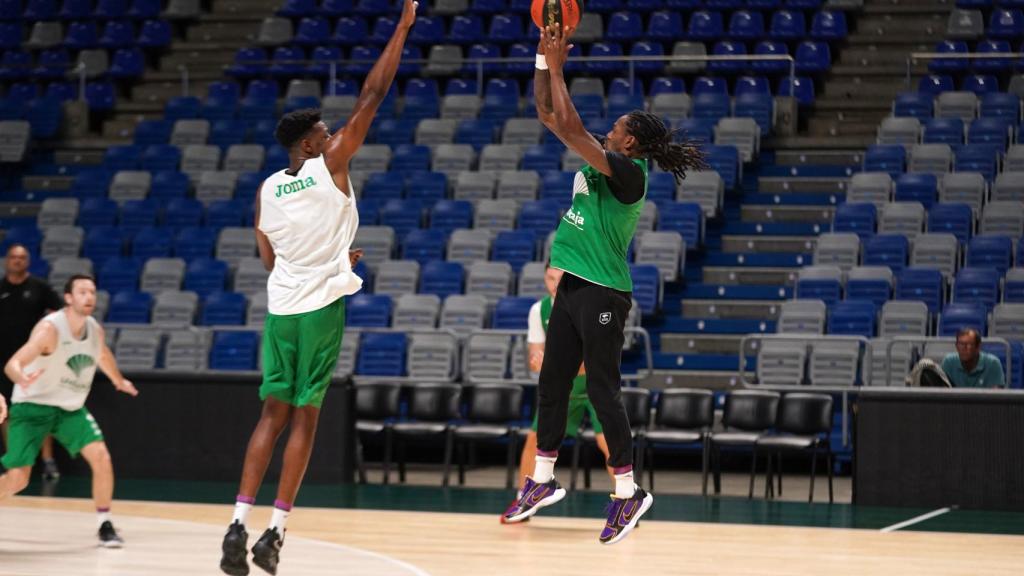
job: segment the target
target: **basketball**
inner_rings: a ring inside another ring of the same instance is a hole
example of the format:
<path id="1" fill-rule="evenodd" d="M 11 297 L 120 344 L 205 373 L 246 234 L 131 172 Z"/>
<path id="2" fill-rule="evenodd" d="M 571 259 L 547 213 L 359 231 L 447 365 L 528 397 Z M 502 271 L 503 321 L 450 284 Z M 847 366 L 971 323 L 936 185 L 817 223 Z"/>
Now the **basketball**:
<path id="1" fill-rule="evenodd" d="M 533 22 L 542 30 L 550 25 L 567 26 L 574 29 L 578 24 L 582 14 L 582 0 L 533 0 L 531 6 L 531 14 Z"/>

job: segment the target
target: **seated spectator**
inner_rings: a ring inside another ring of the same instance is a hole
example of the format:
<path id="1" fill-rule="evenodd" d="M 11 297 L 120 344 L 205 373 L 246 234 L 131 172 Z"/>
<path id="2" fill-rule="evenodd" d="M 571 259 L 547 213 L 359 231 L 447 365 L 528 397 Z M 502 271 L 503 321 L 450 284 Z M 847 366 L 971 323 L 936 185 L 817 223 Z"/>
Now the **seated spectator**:
<path id="1" fill-rule="evenodd" d="M 957 352 L 946 355 L 942 362 L 941 367 L 953 386 L 957 388 L 971 387 L 976 388 L 1000 388 L 1005 386 L 1004 372 L 1001 363 L 997 357 L 989 353 L 981 351 L 981 337 L 978 331 L 972 328 L 964 328 L 958 331 L 956 338 L 956 346 Z"/>

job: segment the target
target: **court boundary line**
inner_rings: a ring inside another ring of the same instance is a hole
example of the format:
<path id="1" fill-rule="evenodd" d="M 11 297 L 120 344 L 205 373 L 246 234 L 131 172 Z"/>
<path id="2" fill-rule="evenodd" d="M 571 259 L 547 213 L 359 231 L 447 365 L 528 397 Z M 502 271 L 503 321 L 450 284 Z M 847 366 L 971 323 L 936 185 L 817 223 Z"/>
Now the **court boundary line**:
<path id="1" fill-rule="evenodd" d="M 893 532 L 947 513 L 952 511 L 953 507 L 944 507 L 909 519 L 880 529 L 880 532 L 885 533 Z"/>

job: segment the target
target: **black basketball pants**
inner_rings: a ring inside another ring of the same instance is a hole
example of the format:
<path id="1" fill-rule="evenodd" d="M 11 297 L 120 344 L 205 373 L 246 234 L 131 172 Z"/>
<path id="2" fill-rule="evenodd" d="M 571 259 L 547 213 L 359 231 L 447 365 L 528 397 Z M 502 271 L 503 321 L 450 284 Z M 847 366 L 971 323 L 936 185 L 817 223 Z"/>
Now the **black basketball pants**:
<path id="1" fill-rule="evenodd" d="M 631 294 L 594 284 L 566 272 L 559 283 L 547 330 L 544 356 L 538 387 L 538 450 L 546 452 L 558 451 L 564 437 L 572 382 L 582 362 L 585 366 L 587 378 L 587 393 L 600 421 L 610 452 L 609 465 L 617 469 L 632 465 L 632 437 L 627 415 L 621 399 L 620 365 L 626 319 L 631 306 Z"/>

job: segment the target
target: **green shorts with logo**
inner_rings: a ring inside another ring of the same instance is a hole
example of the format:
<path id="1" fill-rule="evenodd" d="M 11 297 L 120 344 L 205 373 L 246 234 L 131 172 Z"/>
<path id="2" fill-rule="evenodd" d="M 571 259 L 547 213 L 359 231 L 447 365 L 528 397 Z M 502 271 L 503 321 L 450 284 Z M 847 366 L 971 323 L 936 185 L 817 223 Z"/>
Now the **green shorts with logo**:
<path id="1" fill-rule="evenodd" d="M 594 408 L 586 394 L 586 375 L 579 375 L 573 381 L 573 388 L 570 394 L 566 432 L 566 436 L 575 438 L 583 420 L 584 414 L 589 414 L 589 422 L 595 434 L 602 434 L 603 430 Z M 537 432 L 538 424 L 538 411 L 535 411 L 531 429 Z"/>
<path id="2" fill-rule="evenodd" d="M 74 411 L 69 411 L 53 406 L 23 402 L 10 406 L 7 452 L 0 461 L 6 470 L 33 465 L 37 457 L 44 439 L 51 434 L 74 458 L 86 445 L 103 440 L 102 432 L 91 414 L 83 407 Z"/>
<path id="3" fill-rule="evenodd" d="M 265 321 L 262 344 L 263 364 L 263 380 L 259 393 L 262 401 L 269 396 L 297 407 L 309 406 L 320 407 L 336 367 L 344 330 L 345 312 L 343 297 L 322 308 L 311 312 L 291 315 L 278 315 L 268 314 Z"/>

